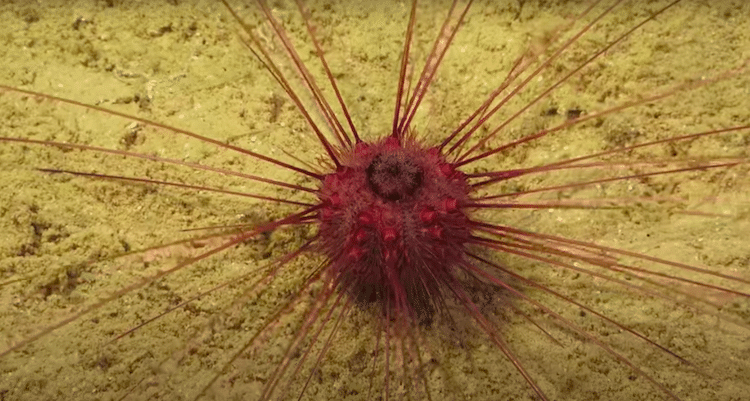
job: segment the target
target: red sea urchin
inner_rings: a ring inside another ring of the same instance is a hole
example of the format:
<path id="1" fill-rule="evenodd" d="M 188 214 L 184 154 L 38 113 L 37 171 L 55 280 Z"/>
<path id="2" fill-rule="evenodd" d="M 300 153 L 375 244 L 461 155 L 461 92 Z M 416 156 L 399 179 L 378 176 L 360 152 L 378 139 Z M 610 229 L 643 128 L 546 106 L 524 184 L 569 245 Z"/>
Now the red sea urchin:
<path id="1" fill-rule="evenodd" d="M 302 22 L 292 3 L 278 2 L 255 18 L 233 3 L 260 44 L 278 61 L 287 51 L 269 16 L 277 16 L 300 49 L 302 65 L 313 65 L 316 55 L 304 22 L 321 24 L 316 32 L 363 141 L 312 132 L 309 120 L 295 118 L 293 105 L 263 91 L 265 79 L 248 59 L 227 56 L 242 53 L 234 38 L 236 24 L 223 9 L 164 4 L 166 22 L 149 22 L 161 8 L 149 1 L 149 10 L 100 4 L 95 12 L 69 15 L 53 40 L 41 35 L 61 12 L 21 9 L 10 19 L 5 61 L 23 60 L 3 80 L 38 94 L 3 93 L 3 169 L 8 175 L 3 224 L 3 306 L 2 395 L 24 399 L 228 399 L 399 399 L 501 399 L 534 397 L 518 370 L 551 399 L 726 399 L 741 397 L 747 388 L 747 323 L 746 218 L 747 107 L 743 107 L 742 34 L 727 34 L 726 21 L 742 26 L 747 5 L 705 6 L 686 1 L 651 20 L 667 3 L 590 2 L 596 9 L 585 18 L 560 19 L 534 41 L 526 54 L 514 47 L 511 34 L 546 12 L 531 1 L 504 10 L 492 2 L 475 5 L 436 75 L 413 86 L 423 114 L 407 125 L 393 127 L 392 90 L 411 73 L 395 79 L 409 5 L 369 5 L 363 1 L 360 11 L 382 17 L 370 26 L 364 16 L 352 24 L 339 15 L 359 15 L 356 7 L 328 2 L 312 4 L 313 16 Z M 522 71 L 506 94 L 535 70 L 514 65 L 514 60 L 544 62 L 597 15 L 605 17 L 568 49 L 569 58 L 549 63 L 461 148 L 450 135 L 473 110 L 491 110 L 480 105 L 506 77 Z M 437 30 L 444 41 L 453 30 L 438 28 L 450 4 L 422 3 L 414 29 L 431 43 L 411 42 L 413 51 L 427 53 Z M 425 171 L 456 180 L 453 192 L 421 191 L 431 196 L 394 220 L 382 211 L 404 210 L 425 183 Z M 388 266 L 400 268 L 410 251 L 430 261 L 420 273 L 452 271 L 436 280 L 424 273 L 391 281 Z M 533 104 L 534 98 L 591 57 L 595 62 L 556 89 L 569 94 Z M 76 107 L 37 93 L 50 93 L 141 117 L 124 122 L 106 110 Z M 175 141 L 167 126 L 152 130 L 155 120 L 214 137 Z M 277 70 L 300 93 L 308 93 L 293 60 Z M 320 128 L 331 125 L 310 96 L 299 97 Z M 492 151 L 509 143 L 517 145 L 469 165 L 466 150 Z M 365 35 L 371 45 L 397 41 L 397 46 L 351 48 L 344 38 Z M 710 29 L 683 33 L 684 22 L 711 15 Z M 34 63 L 45 56 L 63 68 L 54 74 Z M 215 190 L 232 187 L 225 195 L 258 195 L 255 199 L 224 200 Z M 376 30 L 399 15 L 397 35 Z M 141 42 L 134 50 L 113 50 L 110 43 Z M 512 177 L 522 171 L 538 173 L 483 186 L 476 183 Z M 581 15 L 586 10 L 561 7 L 547 13 Z M 692 96 L 698 87 L 713 87 L 717 96 Z M 650 21 L 633 35 L 622 35 L 645 19 Z M 683 47 L 690 57 L 669 65 Z M 233 147 L 248 149 L 257 156 L 232 154 Z M 352 202 L 354 179 L 364 191 Z M 178 233 L 187 226 L 213 234 Z M 715 68 L 706 81 L 688 79 Z M 654 107 L 648 101 L 663 93 L 665 101 Z M 326 82 L 324 71 L 313 70 L 318 82 Z M 516 119 L 516 110 L 528 110 L 526 120 Z M 400 157 L 409 151 L 423 156 L 406 160 Z M 505 119 L 520 121 L 496 131 Z M 315 245 L 325 258 L 307 254 Z M 133 29 L 117 25 L 131 17 Z M 311 154 L 326 154 L 322 166 Z M 359 174 L 345 171 L 359 162 Z M 713 62 L 704 67 L 696 53 Z M 277 167 L 295 166 L 298 175 Z M 621 48 L 608 46 L 621 36 Z M 493 61 L 477 69 L 482 57 Z M 669 351 L 688 359 L 681 364 Z M 373 83 L 382 74 L 387 85 Z"/>
<path id="2" fill-rule="evenodd" d="M 402 141 L 390 135 L 385 140 L 372 144 L 358 143 L 351 155 L 343 155 L 342 168 L 324 179 L 321 193 L 324 204 L 320 217 L 321 248 L 331 262 L 332 275 L 340 278 L 342 287 L 357 301 L 376 302 L 387 308 L 395 308 L 394 315 L 429 317 L 445 286 L 455 286 L 454 271 L 459 265 L 472 230 L 460 205 L 467 203 L 469 187 L 463 174 L 455 170 L 441 157 L 436 148 L 428 149 L 411 140 Z"/>

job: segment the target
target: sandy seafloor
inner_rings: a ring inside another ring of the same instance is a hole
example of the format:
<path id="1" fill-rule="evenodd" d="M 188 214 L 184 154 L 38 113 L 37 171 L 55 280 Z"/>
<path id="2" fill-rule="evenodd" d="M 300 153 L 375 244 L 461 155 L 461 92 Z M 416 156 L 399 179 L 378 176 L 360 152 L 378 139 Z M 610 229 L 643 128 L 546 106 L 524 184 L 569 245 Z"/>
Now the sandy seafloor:
<path id="1" fill-rule="evenodd" d="M 239 25 L 214 1 L 87 1 L 1 2 L 0 7 L 0 83 L 100 106 L 184 129 L 297 164 L 287 153 L 319 169 L 322 151 L 289 101 L 238 40 Z M 184 182 L 296 199 L 311 198 L 223 175 L 85 151 L 0 142 L 0 279 L 0 346 L 3 350 L 115 293 L 222 242 L 205 240 L 113 259 L 115 255 L 197 235 L 180 229 L 275 219 L 295 209 L 238 197 L 42 173 L 34 168 L 52 168 Z M 246 293 L 248 283 L 215 292 L 112 343 L 111 338 L 197 293 L 238 277 L 300 245 L 315 231 L 297 227 L 252 240 L 125 295 L 0 358 L 0 400 L 191 400 L 282 304 L 320 261 L 311 255 L 298 258 L 261 292 Z M 643 200 L 619 209 L 489 213 L 478 216 L 491 221 L 626 249 L 750 279 L 747 167 L 741 166 L 638 180 L 565 192 L 560 199 L 626 198 Z M 687 287 L 683 290 L 724 306 L 725 316 L 745 327 L 609 283 L 519 258 L 497 255 L 493 258 L 630 326 L 694 363 L 701 371 L 681 365 L 656 349 L 570 305 L 529 290 L 532 295 L 608 343 L 683 400 L 742 400 L 750 391 L 750 302 L 746 298 Z M 735 68 L 750 57 L 750 6 L 745 2 L 683 1 L 603 56 L 509 126 L 496 143 L 563 122 L 566 110 L 584 110 L 584 115 L 663 90 L 695 77 L 710 77 Z M 503 79 L 512 61 L 527 46 L 539 49 L 568 16 L 580 12 L 576 2 L 479 2 L 470 13 L 415 121 L 418 132 L 431 144 L 443 137 Z M 694 90 L 681 91 L 653 105 L 625 110 L 570 129 L 471 168 L 484 170 L 528 166 L 650 140 L 750 123 L 750 73 Z M 360 133 L 370 140 L 384 134 L 390 126 L 399 54 L 409 8 L 407 2 L 323 2 L 311 4 L 320 39 Z M 241 155 L 100 112 L 0 92 L 0 136 L 77 143 L 169 157 L 311 186 L 313 181 Z M 666 395 L 584 338 L 575 336 L 526 304 L 516 303 L 562 343 L 559 347 L 507 307 L 507 301 L 491 295 L 482 304 L 525 367 L 551 400 L 668 400 Z M 460 317 L 454 329 L 442 323 L 424 331 L 422 376 L 427 378 L 432 400 L 534 400 L 526 383 L 498 349 Z M 382 360 L 373 370 L 371 357 L 377 335 L 368 313 L 351 312 L 314 375 L 303 399 L 366 399 L 372 374 L 376 389 L 382 386 Z M 203 398 L 255 400 L 292 338 L 307 304 L 301 303 L 229 367 Z M 577 64 L 662 4 L 628 2 L 610 14 L 509 106 L 507 116 L 534 97 L 563 70 Z M 632 159 L 748 157 L 748 131 L 629 153 Z M 415 60 L 423 60 L 449 4 L 427 1 L 420 8 Z M 495 190 L 506 191 L 602 178 L 601 169 L 535 176 Z M 250 8 L 230 2 L 278 55 L 281 50 Z M 271 2 L 276 16 L 286 22 L 299 23 L 295 9 L 286 2 Z M 413 387 L 401 387 L 403 370 L 393 367 L 391 400 Z M 291 380 L 290 400 L 309 374 L 309 364 Z M 648 202 L 653 197 L 685 199 L 678 204 Z M 686 278 L 726 285 L 703 275 L 683 274 Z M 689 215 L 686 210 L 725 215 L 721 217 Z M 750 284 L 733 284 L 734 289 L 750 293 Z M 662 265 L 660 272 L 676 275 L 678 269 Z M 314 56 L 306 46 L 302 58 L 309 62 Z M 557 193 L 529 200 L 557 200 Z M 649 170 L 622 169 L 623 175 Z M 238 298 L 242 308 L 228 307 Z"/>

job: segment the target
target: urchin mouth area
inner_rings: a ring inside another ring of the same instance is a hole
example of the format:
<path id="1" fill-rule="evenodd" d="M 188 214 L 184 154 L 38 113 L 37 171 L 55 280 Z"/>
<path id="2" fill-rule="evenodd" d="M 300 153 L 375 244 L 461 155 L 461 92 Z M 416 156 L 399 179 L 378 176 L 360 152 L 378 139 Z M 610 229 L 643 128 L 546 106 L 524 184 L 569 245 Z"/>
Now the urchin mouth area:
<path id="1" fill-rule="evenodd" d="M 411 197 L 422 186 L 423 173 L 422 168 L 412 161 L 407 158 L 406 155 L 400 152 L 389 152 L 376 155 L 366 170 L 367 178 L 370 189 L 376 194 L 382 198 L 389 201 L 397 201 Z"/>

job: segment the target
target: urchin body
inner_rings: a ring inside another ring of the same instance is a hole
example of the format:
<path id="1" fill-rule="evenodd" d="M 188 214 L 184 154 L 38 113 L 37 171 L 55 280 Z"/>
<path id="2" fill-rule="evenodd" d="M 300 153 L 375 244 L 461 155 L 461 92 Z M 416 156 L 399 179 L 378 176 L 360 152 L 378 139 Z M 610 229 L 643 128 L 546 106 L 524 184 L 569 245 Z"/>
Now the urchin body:
<path id="1" fill-rule="evenodd" d="M 463 258 L 464 248 L 470 237 L 469 221 L 462 207 L 468 199 L 469 189 L 465 175 L 453 167 L 440 153 L 437 148 L 427 148 L 413 140 L 400 141 L 392 137 L 373 143 L 358 143 L 352 152 L 342 155 L 341 167 L 323 179 L 320 195 L 324 207 L 319 215 L 319 223 L 322 251 L 331 261 L 331 272 L 339 285 L 360 304 L 378 303 L 385 310 L 394 310 L 420 320 L 429 319 L 440 305 L 444 290 L 455 284 L 454 268 Z"/>

